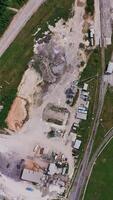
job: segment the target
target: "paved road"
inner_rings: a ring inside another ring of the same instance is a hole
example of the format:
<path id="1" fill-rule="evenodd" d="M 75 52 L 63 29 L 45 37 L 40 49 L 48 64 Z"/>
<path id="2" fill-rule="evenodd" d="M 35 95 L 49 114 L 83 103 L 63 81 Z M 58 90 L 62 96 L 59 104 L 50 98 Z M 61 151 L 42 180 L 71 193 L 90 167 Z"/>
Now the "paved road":
<path id="1" fill-rule="evenodd" d="M 13 41 L 24 26 L 31 17 L 37 10 L 40 6 L 45 0 L 29 0 L 27 4 L 21 8 L 15 16 L 11 23 L 0 40 L 0 58 L 2 55 L 9 46 Z"/>

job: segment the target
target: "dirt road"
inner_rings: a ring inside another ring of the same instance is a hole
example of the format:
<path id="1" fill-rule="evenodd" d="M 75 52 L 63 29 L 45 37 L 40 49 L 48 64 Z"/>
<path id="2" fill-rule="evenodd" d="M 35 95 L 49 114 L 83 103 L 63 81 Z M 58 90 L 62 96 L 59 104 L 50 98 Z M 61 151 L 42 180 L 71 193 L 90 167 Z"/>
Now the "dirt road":
<path id="1" fill-rule="evenodd" d="M 2 55 L 9 46 L 13 41 L 24 26 L 27 22 L 40 6 L 45 0 L 29 0 L 27 4 L 20 9 L 13 19 L 11 23 L 0 40 L 0 58 Z"/>

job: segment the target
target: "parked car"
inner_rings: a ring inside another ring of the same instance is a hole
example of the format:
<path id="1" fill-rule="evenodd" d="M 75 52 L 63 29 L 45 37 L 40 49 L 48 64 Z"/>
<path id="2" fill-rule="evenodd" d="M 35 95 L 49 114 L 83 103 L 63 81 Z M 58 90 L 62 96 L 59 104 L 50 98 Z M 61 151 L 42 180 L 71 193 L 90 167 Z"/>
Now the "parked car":
<path id="1" fill-rule="evenodd" d="M 77 127 L 75 123 L 74 122 L 71 128 L 71 131 L 74 132 L 76 132 Z"/>

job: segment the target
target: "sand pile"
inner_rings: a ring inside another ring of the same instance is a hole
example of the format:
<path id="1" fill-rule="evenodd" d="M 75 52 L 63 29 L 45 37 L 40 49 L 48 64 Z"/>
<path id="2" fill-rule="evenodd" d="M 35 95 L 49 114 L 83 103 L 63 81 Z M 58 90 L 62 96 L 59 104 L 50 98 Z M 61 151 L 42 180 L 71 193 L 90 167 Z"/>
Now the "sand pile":
<path id="1" fill-rule="evenodd" d="M 38 72 L 33 68 L 28 68 L 25 72 L 20 84 L 18 88 L 17 96 L 21 97 L 27 100 L 31 106 L 32 105 L 36 104 L 38 105 L 40 104 L 41 94 L 41 85 L 43 82 L 43 80 Z M 37 98 L 37 103 L 36 101 Z"/>
<path id="2" fill-rule="evenodd" d="M 39 73 L 36 73 L 35 69 L 31 68 L 28 68 L 25 72 L 21 82 L 18 88 L 18 91 L 17 96 L 14 101 L 12 105 L 7 118 L 6 121 L 7 124 L 9 129 L 15 131 L 15 132 L 21 129 L 21 128 L 27 119 L 28 119 L 30 110 L 33 105 L 40 105 L 42 101 L 42 89 L 41 84 L 43 81 Z"/>
<path id="3" fill-rule="evenodd" d="M 13 131 L 18 131 L 22 126 L 27 117 L 27 112 L 26 105 L 27 107 L 27 102 L 26 100 L 19 97 L 16 97 L 12 105 L 8 115 L 6 119 L 6 123 L 7 123 L 9 129 Z"/>

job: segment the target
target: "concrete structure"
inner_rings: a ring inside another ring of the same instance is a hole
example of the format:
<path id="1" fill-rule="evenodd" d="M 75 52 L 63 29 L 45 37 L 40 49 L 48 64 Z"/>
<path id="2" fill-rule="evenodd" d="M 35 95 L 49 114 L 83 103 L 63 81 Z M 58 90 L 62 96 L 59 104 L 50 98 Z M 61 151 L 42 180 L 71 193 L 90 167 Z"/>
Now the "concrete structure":
<path id="1" fill-rule="evenodd" d="M 88 89 L 88 84 L 86 83 L 85 82 L 82 90 L 85 91 L 89 90 Z"/>
<path id="2" fill-rule="evenodd" d="M 94 27 L 92 25 L 89 30 L 89 34 L 90 44 L 92 46 L 94 46 L 94 32 L 95 34 Z"/>
<path id="3" fill-rule="evenodd" d="M 85 106 L 81 106 L 78 108 L 78 112 L 87 111 L 86 107 Z"/>
<path id="4" fill-rule="evenodd" d="M 55 163 L 50 163 L 48 171 L 48 174 L 52 176 L 55 174 L 61 174 L 62 173 L 62 169 L 64 168 L 58 168 Z"/>
<path id="5" fill-rule="evenodd" d="M 83 99 L 84 101 L 88 101 L 89 96 L 89 92 L 85 91 L 82 91 L 80 96 L 82 100 Z"/>
<path id="6" fill-rule="evenodd" d="M 40 184 L 41 182 L 41 178 L 43 177 L 43 173 L 42 172 L 38 172 L 28 169 L 24 169 L 22 173 L 21 179 L 27 181 L 34 183 Z"/>
<path id="7" fill-rule="evenodd" d="M 77 139 L 75 142 L 74 146 L 73 147 L 78 150 L 79 150 L 81 145 L 81 141 Z"/>
<path id="8" fill-rule="evenodd" d="M 113 62 L 110 61 L 107 68 L 106 73 L 107 74 L 112 74 L 113 72 Z"/>
<path id="9" fill-rule="evenodd" d="M 89 107 L 89 103 L 91 102 L 87 101 L 84 103 L 84 105 L 87 109 L 87 111 Z"/>
<path id="10" fill-rule="evenodd" d="M 79 127 L 80 120 L 76 118 L 76 123 L 75 121 L 76 127 Z"/>
<path id="11" fill-rule="evenodd" d="M 87 110 L 78 110 L 78 114 L 79 113 L 87 114 Z"/>
<path id="12" fill-rule="evenodd" d="M 82 91 L 81 95 L 85 97 L 88 97 L 89 96 L 89 92 L 83 91 Z"/>
<path id="13" fill-rule="evenodd" d="M 85 120 L 87 119 L 87 113 L 83 113 L 77 112 L 76 118 L 78 119 Z"/>

